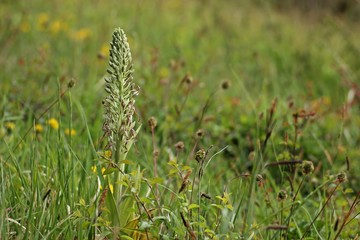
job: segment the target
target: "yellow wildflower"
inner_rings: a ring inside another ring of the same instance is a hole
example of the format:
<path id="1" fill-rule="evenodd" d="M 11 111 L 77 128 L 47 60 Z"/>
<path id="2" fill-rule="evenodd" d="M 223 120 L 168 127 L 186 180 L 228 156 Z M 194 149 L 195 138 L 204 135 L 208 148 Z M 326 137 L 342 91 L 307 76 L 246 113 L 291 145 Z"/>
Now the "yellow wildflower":
<path id="1" fill-rule="evenodd" d="M 105 173 L 106 168 L 102 167 L 101 171 L 103 175 L 104 171 Z"/>
<path id="2" fill-rule="evenodd" d="M 55 35 L 59 33 L 62 29 L 62 22 L 60 20 L 56 20 L 56 21 L 51 22 L 50 27 L 50 32 Z"/>
<path id="3" fill-rule="evenodd" d="M 109 45 L 107 42 L 106 44 L 104 43 L 101 48 L 99 54 L 101 54 L 103 56 L 109 56 L 109 52 L 110 48 L 109 49 Z"/>
<path id="4" fill-rule="evenodd" d="M 90 37 L 91 33 L 90 29 L 86 28 L 83 28 L 77 31 L 73 34 L 73 38 L 77 41 L 81 42 Z"/>
<path id="5" fill-rule="evenodd" d="M 30 31 L 31 27 L 29 23 L 30 22 L 24 21 L 20 24 L 20 31 L 23 32 L 28 32 Z"/>
<path id="6" fill-rule="evenodd" d="M 54 118 L 50 118 L 47 122 L 50 126 L 50 127 L 54 129 L 58 129 L 59 127 L 59 122 Z"/>
<path id="7" fill-rule="evenodd" d="M 91 169 L 91 170 L 93 173 L 97 173 L 97 167 L 96 166 L 92 166 Z"/>
<path id="8" fill-rule="evenodd" d="M 11 122 L 6 122 L 5 124 L 5 128 L 9 131 L 11 131 L 15 129 L 15 123 Z"/>
<path id="9" fill-rule="evenodd" d="M 159 70 L 159 74 L 158 72 L 160 78 L 165 78 L 169 76 L 169 69 L 165 67 L 163 67 Z"/>
<path id="10" fill-rule="evenodd" d="M 39 30 L 46 30 L 46 29 L 48 26 L 49 19 L 49 15 L 46 13 L 40 13 L 42 14 L 38 15 L 37 21 L 37 25 Z"/>
<path id="11" fill-rule="evenodd" d="M 104 156 L 107 158 L 111 158 L 112 154 L 112 151 L 111 150 L 107 150 L 104 152 Z"/>
<path id="12" fill-rule="evenodd" d="M 43 126 L 40 124 L 36 124 L 35 127 L 35 131 L 36 133 L 40 133 L 43 132 Z"/>
<path id="13" fill-rule="evenodd" d="M 113 186 L 110 182 L 109 184 L 109 188 L 111 192 L 112 194 L 113 192 L 114 187 Z M 100 184 L 100 190 L 104 189 L 103 188 Z"/>
<path id="14" fill-rule="evenodd" d="M 331 101 L 330 97 L 326 96 L 324 98 L 323 96 L 323 101 L 324 105 L 328 106 L 331 105 Z"/>
<path id="15" fill-rule="evenodd" d="M 66 128 L 65 130 L 65 134 L 68 135 L 75 136 L 76 135 L 76 131 L 77 130 L 73 129 Z"/>

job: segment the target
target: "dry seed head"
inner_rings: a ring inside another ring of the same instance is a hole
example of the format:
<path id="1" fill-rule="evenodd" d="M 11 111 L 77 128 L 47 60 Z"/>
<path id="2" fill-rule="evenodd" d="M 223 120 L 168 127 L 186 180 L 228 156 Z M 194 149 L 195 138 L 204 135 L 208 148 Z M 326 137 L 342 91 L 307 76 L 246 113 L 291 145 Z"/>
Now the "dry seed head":
<path id="1" fill-rule="evenodd" d="M 288 196 L 286 191 L 284 190 L 280 190 L 277 196 L 277 199 L 280 201 L 286 200 Z"/>
<path id="2" fill-rule="evenodd" d="M 224 90 L 226 90 L 230 88 L 231 86 L 231 82 L 228 80 L 224 80 L 221 84 L 221 88 Z"/>
<path id="3" fill-rule="evenodd" d="M 259 115 L 259 120 L 262 120 L 264 115 L 264 112 L 260 112 Z"/>
<path id="4" fill-rule="evenodd" d="M 157 122 L 156 118 L 152 116 L 152 118 L 151 116 L 148 120 L 148 124 L 151 129 L 153 129 L 157 126 Z"/>
<path id="5" fill-rule="evenodd" d="M 184 149 L 185 147 L 184 143 L 181 141 L 178 142 L 174 145 L 177 151 L 180 151 Z"/>
<path id="6" fill-rule="evenodd" d="M 156 159 L 158 157 L 160 152 L 158 151 L 160 150 L 156 149 L 153 151 L 153 155 Z"/>
<path id="7" fill-rule="evenodd" d="M 314 165 L 312 161 L 310 161 L 304 160 L 302 163 L 302 173 L 305 175 L 311 174 L 314 170 Z"/>
<path id="8" fill-rule="evenodd" d="M 202 192 L 201 195 L 202 198 L 211 199 L 211 196 L 204 192 Z"/>
<path id="9" fill-rule="evenodd" d="M 67 86 L 69 89 L 73 87 L 75 85 L 75 81 L 73 79 L 69 81 Z"/>
<path id="10" fill-rule="evenodd" d="M 261 187 L 265 186 L 264 185 L 264 179 L 262 175 L 260 174 L 259 173 L 256 177 L 256 181 L 258 186 Z"/>
<path id="11" fill-rule="evenodd" d="M 262 175 L 260 174 L 259 173 L 256 177 L 256 181 L 259 183 L 263 181 L 264 180 Z"/>
<path id="12" fill-rule="evenodd" d="M 186 74 L 182 80 L 183 83 L 190 85 L 193 81 L 193 78 L 189 75 L 191 74 Z"/>
<path id="13" fill-rule="evenodd" d="M 196 134 L 196 138 L 199 139 L 200 139 L 204 136 L 204 132 L 203 129 L 198 129 L 200 130 L 197 130 Z"/>
<path id="14" fill-rule="evenodd" d="M 337 181 L 339 183 L 345 182 L 347 180 L 347 176 L 345 172 L 341 172 L 337 174 L 336 182 Z"/>
<path id="15" fill-rule="evenodd" d="M 195 159 L 198 163 L 199 162 L 203 161 L 206 156 L 206 151 L 203 149 L 201 149 L 197 151 L 195 155 Z"/>
<path id="16" fill-rule="evenodd" d="M 183 192 L 187 186 L 189 186 L 191 182 L 189 182 L 191 181 L 187 179 L 183 181 L 180 188 L 178 192 L 179 193 Z"/>

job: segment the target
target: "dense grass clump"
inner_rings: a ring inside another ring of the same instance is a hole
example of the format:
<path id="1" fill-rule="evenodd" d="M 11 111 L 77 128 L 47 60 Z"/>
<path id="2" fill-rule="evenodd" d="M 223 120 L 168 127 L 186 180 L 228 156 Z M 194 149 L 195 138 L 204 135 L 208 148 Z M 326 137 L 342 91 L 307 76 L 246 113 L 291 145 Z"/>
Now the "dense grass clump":
<path id="1" fill-rule="evenodd" d="M 260 1 L 227 2 L 215 1 L 121 1 L 108 0 L 90 2 L 65 0 L 61 2 L 45 1 L 2 1 L 0 9 L 0 92 L 0 215 L 0 239 L 358 239 L 360 232 L 359 206 L 360 110 L 360 63 L 359 26 L 355 19 L 356 9 L 340 14 L 326 8 L 305 12 L 276 2 Z"/>

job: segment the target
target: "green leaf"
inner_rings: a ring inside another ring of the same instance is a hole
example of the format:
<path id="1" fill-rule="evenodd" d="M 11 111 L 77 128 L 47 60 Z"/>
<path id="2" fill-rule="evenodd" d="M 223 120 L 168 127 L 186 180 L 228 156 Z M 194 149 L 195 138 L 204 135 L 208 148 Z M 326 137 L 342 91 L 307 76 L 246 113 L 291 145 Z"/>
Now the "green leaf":
<path id="1" fill-rule="evenodd" d="M 222 205 L 214 204 L 209 205 L 216 208 L 217 208 L 221 210 L 224 208 Z"/>
<path id="2" fill-rule="evenodd" d="M 85 207 L 86 205 L 85 201 L 82 197 L 79 202 L 80 205 Z"/>
<path id="3" fill-rule="evenodd" d="M 232 211 L 233 211 L 233 206 L 231 204 L 227 204 L 225 207 Z"/>
<path id="4" fill-rule="evenodd" d="M 117 184 L 127 187 L 129 187 L 129 185 L 124 181 L 120 180 L 116 182 Z"/>
<path id="5" fill-rule="evenodd" d="M 107 175 L 112 173 L 116 171 L 118 171 L 118 169 L 113 167 L 108 167 L 103 173 L 103 175 Z"/>
<path id="6" fill-rule="evenodd" d="M 143 203 L 151 203 L 151 200 L 149 198 L 145 197 L 140 197 L 140 201 Z"/>
<path id="7" fill-rule="evenodd" d="M 201 207 L 200 206 L 196 204 L 190 204 L 188 207 L 189 210 L 197 208 Z"/>
<path id="8" fill-rule="evenodd" d="M 181 170 L 184 171 L 191 170 L 193 169 L 189 166 L 185 165 L 183 166 L 182 166 Z"/>
<path id="9" fill-rule="evenodd" d="M 80 211 L 78 210 L 76 210 L 73 214 L 74 217 L 78 217 L 78 218 L 82 217 L 82 215 Z"/>
<path id="10" fill-rule="evenodd" d="M 123 160 L 119 162 L 121 163 L 120 164 L 134 165 L 137 165 L 135 163 L 129 160 Z"/>
<path id="11" fill-rule="evenodd" d="M 121 234 L 120 239 L 130 240 L 133 240 L 133 238 L 126 235 L 122 235 Z"/>
<path id="12" fill-rule="evenodd" d="M 168 165 L 176 167 L 178 167 L 178 166 L 177 162 L 176 162 L 172 160 L 171 159 L 168 163 Z"/>
<path id="13" fill-rule="evenodd" d="M 148 229 L 153 225 L 149 222 L 147 221 L 143 221 L 140 223 L 139 230 L 143 230 Z"/>
<path id="14" fill-rule="evenodd" d="M 346 194 L 350 193 L 354 193 L 354 190 L 350 188 L 346 188 L 344 192 Z"/>
<path id="15" fill-rule="evenodd" d="M 159 177 L 154 178 L 150 179 L 151 184 L 154 184 L 161 183 L 161 185 L 164 181 L 164 179 Z"/>

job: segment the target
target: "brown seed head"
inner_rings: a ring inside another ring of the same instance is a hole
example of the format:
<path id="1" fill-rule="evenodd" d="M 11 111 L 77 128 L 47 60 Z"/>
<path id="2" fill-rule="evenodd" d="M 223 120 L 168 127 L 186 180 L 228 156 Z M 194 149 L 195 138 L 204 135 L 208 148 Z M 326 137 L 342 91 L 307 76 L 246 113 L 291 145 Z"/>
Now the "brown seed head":
<path id="1" fill-rule="evenodd" d="M 337 174 L 337 179 L 335 180 L 339 183 L 345 182 L 347 179 L 346 173 L 345 172 L 341 172 Z"/>
<path id="2" fill-rule="evenodd" d="M 160 152 L 158 151 L 160 150 L 156 149 L 153 151 L 153 155 L 156 159 L 158 157 Z"/>
<path id="3" fill-rule="evenodd" d="M 277 196 L 277 198 L 279 201 L 283 201 L 283 200 L 287 199 L 288 196 L 286 191 L 284 190 L 280 190 Z"/>
<path id="4" fill-rule="evenodd" d="M 201 139 L 204 135 L 204 130 L 202 129 L 198 129 L 200 130 L 197 130 L 196 134 L 196 138 L 199 139 Z"/>
<path id="5" fill-rule="evenodd" d="M 183 77 L 182 82 L 189 85 L 193 82 L 193 78 L 189 75 L 191 74 L 187 74 Z"/>
<path id="6" fill-rule="evenodd" d="M 75 85 L 75 81 L 73 79 L 69 81 L 67 86 L 69 89 L 73 87 Z"/>
<path id="7" fill-rule="evenodd" d="M 256 181 L 258 186 L 261 187 L 265 186 L 264 185 L 264 179 L 262 175 L 260 174 L 259 173 L 256 177 Z"/>
<path id="8" fill-rule="evenodd" d="M 184 143 L 181 141 L 178 142 L 174 145 L 177 151 L 180 151 L 184 149 L 185 147 Z"/>
<path id="9" fill-rule="evenodd" d="M 259 173 L 256 177 L 256 180 L 258 183 L 263 181 L 264 180 L 262 175 L 260 174 Z"/>
<path id="10" fill-rule="evenodd" d="M 151 129 L 153 129 L 157 126 L 157 122 L 156 118 L 152 116 L 152 118 L 151 116 L 148 120 L 148 124 Z"/>
<path id="11" fill-rule="evenodd" d="M 311 174 L 314 170 L 314 165 L 312 161 L 310 161 L 304 160 L 302 163 L 302 173 L 305 175 Z"/>
<path id="12" fill-rule="evenodd" d="M 203 149 L 201 149 L 197 151 L 195 155 L 195 159 L 198 163 L 199 162 L 203 161 L 206 156 L 206 151 Z"/>
<path id="13" fill-rule="evenodd" d="M 230 88 L 231 86 L 231 82 L 228 80 L 224 80 L 221 84 L 221 88 L 224 90 L 226 90 Z"/>

